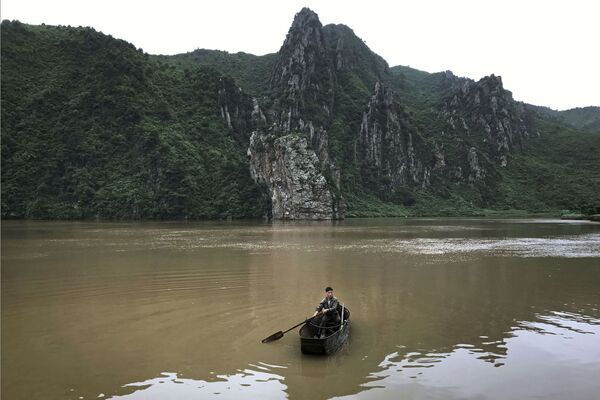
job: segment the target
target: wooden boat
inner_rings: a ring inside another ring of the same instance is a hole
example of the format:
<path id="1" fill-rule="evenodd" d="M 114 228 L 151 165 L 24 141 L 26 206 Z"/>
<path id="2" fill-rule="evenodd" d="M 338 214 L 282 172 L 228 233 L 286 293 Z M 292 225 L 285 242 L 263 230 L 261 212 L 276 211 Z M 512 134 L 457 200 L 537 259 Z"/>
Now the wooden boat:
<path id="1" fill-rule="evenodd" d="M 348 309 L 338 304 L 338 312 L 341 317 L 342 323 L 336 327 L 326 337 L 317 337 L 319 327 L 310 321 L 304 324 L 299 331 L 301 343 L 301 351 L 305 354 L 320 354 L 329 355 L 338 351 L 347 340 L 349 335 L 350 321 L 350 313 Z"/>

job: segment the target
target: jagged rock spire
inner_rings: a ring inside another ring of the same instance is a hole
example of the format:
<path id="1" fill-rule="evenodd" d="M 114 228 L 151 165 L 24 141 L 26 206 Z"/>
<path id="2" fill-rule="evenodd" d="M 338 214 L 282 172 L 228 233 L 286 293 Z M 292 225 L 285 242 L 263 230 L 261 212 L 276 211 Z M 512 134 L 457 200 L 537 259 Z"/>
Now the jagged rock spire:
<path id="1" fill-rule="evenodd" d="M 504 167 L 507 163 L 507 154 L 516 149 L 521 149 L 534 130 L 531 116 L 522 103 L 513 100 L 512 93 L 504 89 L 501 77 L 492 74 L 477 81 L 465 80 L 462 84 L 446 102 L 442 115 L 444 115 L 452 133 L 476 138 L 481 137 L 489 146 L 488 153 Z"/>
<path id="2" fill-rule="evenodd" d="M 270 78 L 270 85 L 274 102 L 271 112 L 274 121 L 279 129 L 285 132 L 295 130 L 306 131 L 325 126 L 332 110 L 334 91 L 334 76 L 331 59 L 328 53 L 322 26 L 316 13 L 307 8 L 303 8 L 296 16 L 284 42 L 279 52 L 279 58 Z"/>
<path id="3" fill-rule="evenodd" d="M 331 116 L 334 97 L 334 75 L 331 58 L 327 47 L 322 25 L 316 13 L 305 7 L 296 16 L 278 55 L 278 60 L 272 72 L 270 86 L 272 103 L 267 112 L 271 130 L 257 131 L 252 135 L 248 151 L 251 173 L 255 180 L 265 187 L 271 199 L 271 214 L 274 219 L 343 219 L 345 206 L 343 200 L 334 187 L 339 185 L 339 179 L 335 183 L 332 177 L 340 175 L 330 164 L 326 128 Z"/>

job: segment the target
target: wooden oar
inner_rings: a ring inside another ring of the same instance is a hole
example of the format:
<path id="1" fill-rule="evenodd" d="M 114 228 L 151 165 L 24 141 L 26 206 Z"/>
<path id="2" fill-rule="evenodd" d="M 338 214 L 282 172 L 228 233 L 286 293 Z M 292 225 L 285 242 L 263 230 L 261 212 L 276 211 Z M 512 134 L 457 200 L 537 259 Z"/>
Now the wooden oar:
<path id="1" fill-rule="evenodd" d="M 309 318 L 308 318 L 303 321 L 284 331 L 279 331 L 262 340 L 261 343 L 266 343 L 278 340 L 284 336 L 284 334 L 301 325 L 308 322 L 313 318 L 321 314 L 321 313 L 318 314 L 313 317 Z"/>

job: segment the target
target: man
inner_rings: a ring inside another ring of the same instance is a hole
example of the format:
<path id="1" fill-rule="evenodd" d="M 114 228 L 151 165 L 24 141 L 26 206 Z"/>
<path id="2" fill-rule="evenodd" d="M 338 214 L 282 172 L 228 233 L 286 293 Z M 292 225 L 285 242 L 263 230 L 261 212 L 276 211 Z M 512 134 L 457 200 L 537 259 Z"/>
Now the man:
<path id="1" fill-rule="evenodd" d="M 325 297 L 316 308 L 315 312 L 312 317 L 314 317 L 321 313 L 322 317 L 314 320 L 316 325 L 323 327 L 336 326 L 340 324 L 340 317 L 337 309 L 338 307 L 338 300 L 334 297 L 332 288 L 328 286 L 325 289 Z M 326 329 L 320 327 L 317 336 L 321 336 L 328 333 Z"/>

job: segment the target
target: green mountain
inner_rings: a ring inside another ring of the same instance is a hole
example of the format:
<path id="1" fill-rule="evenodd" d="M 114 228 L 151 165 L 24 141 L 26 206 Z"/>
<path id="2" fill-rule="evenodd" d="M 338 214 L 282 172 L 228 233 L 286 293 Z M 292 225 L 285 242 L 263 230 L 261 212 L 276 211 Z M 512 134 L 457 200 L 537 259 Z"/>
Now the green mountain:
<path id="1" fill-rule="evenodd" d="M 597 132 L 598 106 L 560 112 L 516 102 L 495 75 L 476 81 L 455 76 L 449 71 L 432 74 L 402 66 L 390 67 L 345 25 L 321 25 L 317 15 L 305 7 L 296 16 L 279 52 L 263 56 L 204 49 L 172 56 L 149 56 L 131 45 L 88 28 L 36 26 L 6 21 L 2 22 L 2 218 L 234 218 L 267 216 L 283 219 L 332 219 L 348 216 L 419 215 L 479 215 L 483 213 L 544 212 L 555 213 L 565 209 L 590 213 L 600 212 L 600 136 Z"/>
<path id="2" fill-rule="evenodd" d="M 575 108 L 567 110 L 559 111 L 554 110 L 547 107 L 537 106 L 530 106 L 533 110 L 542 115 L 560 123 L 565 124 L 582 131 L 594 133 L 600 133 L 600 107 L 591 106 L 587 107 Z"/>
<path id="3" fill-rule="evenodd" d="M 157 55 L 149 55 L 151 59 L 179 69 L 190 69 L 200 65 L 212 68 L 227 76 L 232 77 L 238 86 L 248 93 L 252 93 L 257 96 L 263 96 L 268 94 L 270 75 L 278 54 L 270 54 L 263 56 L 257 56 L 250 54 L 241 52 L 233 54 L 224 51 L 214 50 L 198 49 L 193 52 L 171 56 Z"/>
<path id="4" fill-rule="evenodd" d="M 33 26 L 4 21 L 2 27 L 2 216 L 36 218 L 205 218 L 262 216 L 265 207 L 258 189 L 250 177 L 245 157 L 247 136 L 232 134 L 219 114 L 218 90 L 234 86 L 232 79 L 223 77 L 215 70 L 201 66 L 183 71 L 154 61 L 130 44 L 86 28 Z"/>

